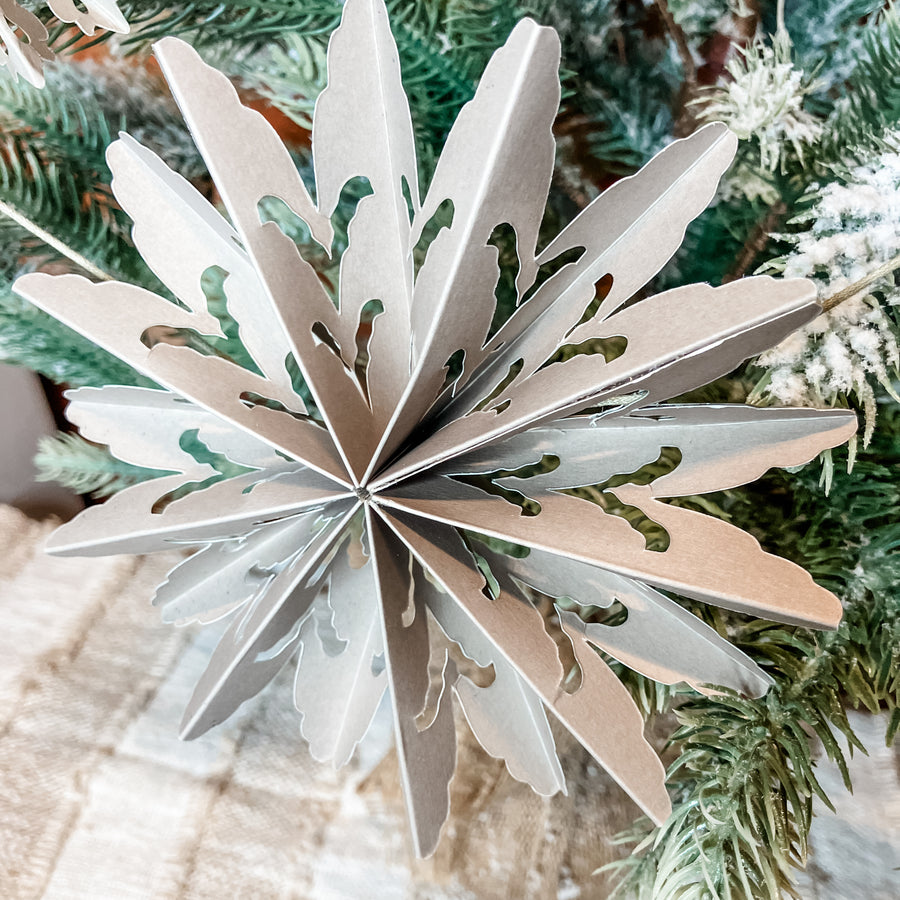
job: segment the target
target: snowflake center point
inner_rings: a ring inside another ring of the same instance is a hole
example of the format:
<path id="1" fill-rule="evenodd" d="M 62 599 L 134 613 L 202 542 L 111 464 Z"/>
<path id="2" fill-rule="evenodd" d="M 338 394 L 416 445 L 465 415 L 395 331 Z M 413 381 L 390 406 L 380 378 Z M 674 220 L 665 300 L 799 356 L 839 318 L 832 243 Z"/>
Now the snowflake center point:
<path id="1" fill-rule="evenodd" d="M 372 499 L 372 495 L 368 488 L 362 486 L 358 486 L 355 490 L 356 495 L 362 503 L 367 503 Z"/>

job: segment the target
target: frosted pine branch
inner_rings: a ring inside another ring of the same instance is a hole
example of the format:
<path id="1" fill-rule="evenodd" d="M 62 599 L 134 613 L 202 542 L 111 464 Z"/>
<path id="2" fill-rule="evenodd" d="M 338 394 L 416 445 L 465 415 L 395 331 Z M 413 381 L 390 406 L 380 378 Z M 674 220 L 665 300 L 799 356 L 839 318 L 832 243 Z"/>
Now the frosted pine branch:
<path id="1" fill-rule="evenodd" d="M 792 63 L 789 42 L 777 38 L 771 47 L 756 41 L 726 64 L 728 80 L 713 88 L 699 101 L 701 118 L 706 121 L 723 121 L 744 141 L 754 141 L 758 146 L 758 166 L 765 173 L 782 169 L 789 154 L 803 161 L 805 150 L 820 139 L 823 129 L 822 122 L 803 108 L 805 97 L 816 89 L 815 83 Z"/>
<path id="2" fill-rule="evenodd" d="M 900 154 L 889 152 L 874 156 L 868 164 L 853 168 L 843 182 L 833 182 L 820 189 L 817 200 L 803 220 L 809 227 L 803 233 L 786 237 L 795 246 L 792 252 L 768 265 L 768 270 L 783 272 L 784 276 L 813 278 L 824 305 L 832 307 L 812 323 L 760 357 L 759 362 L 771 371 L 755 393 L 781 404 L 834 405 L 851 396 L 866 410 L 866 441 L 871 436 L 875 414 L 875 390 L 878 385 L 896 397 L 892 383 L 900 364 L 897 322 L 891 311 L 900 303 L 900 292 L 889 264 L 900 252 Z M 871 276 L 882 267 L 888 271 L 872 282 Z M 828 302 L 839 295 L 842 303 Z"/>

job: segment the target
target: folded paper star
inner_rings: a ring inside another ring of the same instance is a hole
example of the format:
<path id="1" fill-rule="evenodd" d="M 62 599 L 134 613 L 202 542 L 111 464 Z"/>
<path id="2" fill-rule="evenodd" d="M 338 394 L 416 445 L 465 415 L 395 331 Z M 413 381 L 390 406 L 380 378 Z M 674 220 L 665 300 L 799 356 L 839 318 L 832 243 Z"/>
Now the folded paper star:
<path id="1" fill-rule="evenodd" d="M 0 66 L 5 66 L 15 78 L 21 76 L 36 87 L 44 87 L 43 63 L 55 57 L 48 44 L 49 34 L 43 22 L 34 14 L 14 0 L 0 0 Z M 97 27 L 128 34 L 129 26 L 118 8 L 116 0 L 47 0 L 47 5 L 52 13 L 62 22 L 76 25 L 85 35 L 93 35 Z"/>
<path id="2" fill-rule="evenodd" d="M 134 221 L 134 243 L 178 303 L 134 286 L 37 273 L 19 279 L 16 291 L 153 378 L 164 390 L 111 387 L 74 391 L 69 416 L 84 435 L 130 463 L 172 472 L 123 491 L 56 531 L 50 550 L 73 556 L 155 551 L 181 544 L 201 547 L 171 572 L 155 598 L 168 621 L 231 618 L 186 711 L 182 734 L 192 738 L 223 720 L 296 658 L 295 701 L 314 757 L 343 764 L 365 733 L 385 690 L 391 697 L 402 780 L 417 852 L 431 853 L 448 811 L 448 786 L 455 767 L 454 697 L 484 748 L 544 795 L 565 788 L 546 713 L 549 709 L 658 823 L 669 815 L 663 767 L 645 738 L 639 712 L 599 651 L 660 682 L 726 686 L 759 696 L 770 680 L 754 663 L 667 596 L 668 592 L 780 621 L 830 627 L 839 622 L 841 604 L 796 565 L 764 552 L 752 537 L 723 521 L 664 502 L 666 498 L 732 488 L 776 466 L 794 466 L 847 439 L 856 425 L 850 412 L 665 403 L 734 369 L 820 313 L 812 283 L 757 277 L 716 288 L 697 284 L 629 303 L 678 248 L 688 222 L 707 205 L 736 148 L 724 126 L 707 125 L 604 193 L 542 250 L 536 245 L 554 165 L 553 123 L 559 100 L 559 41 L 554 31 L 524 19 L 491 59 L 473 99 L 461 110 L 421 203 L 412 124 L 383 0 L 348 0 L 328 52 L 328 84 L 314 111 L 315 203 L 271 126 L 241 103 L 231 84 L 182 42 L 167 38 L 156 47 L 160 62 L 219 190 L 231 224 L 152 153 L 125 135 L 108 150 L 115 195 Z M 369 183 L 349 226 L 336 300 L 267 210 L 276 197 L 325 249 L 332 246 L 332 217 L 345 184 L 360 177 Z M 492 234 L 502 224 L 516 234 L 518 307 L 493 333 L 499 267 Z M 449 201 L 453 220 L 434 237 L 417 272 L 413 253 L 434 214 Z M 234 322 L 247 357 L 241 364 L 215 350 Z M 216 316 L 203 288 L 215 274 L 223 285 L 230 317 Z M 572 608 L 615 606 L 624 614 L 588 623 Z M 642 521 L 665 539 L 646 542 Z"/>

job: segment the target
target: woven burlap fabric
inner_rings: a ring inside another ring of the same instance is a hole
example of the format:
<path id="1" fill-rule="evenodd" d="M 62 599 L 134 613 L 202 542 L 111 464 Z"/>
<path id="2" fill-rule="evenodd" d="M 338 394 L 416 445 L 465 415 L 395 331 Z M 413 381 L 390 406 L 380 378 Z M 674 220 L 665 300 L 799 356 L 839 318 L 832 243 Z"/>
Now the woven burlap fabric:
<path id="1" fill-rule="evenodd" d="M 0 506 L 0 839 L 0 899 L 5 900 L 166 900 L 170 898 L 354 900 L 596 900 L 609 896 L 607 882 L 591 873 L 616 853 L 608 837 L 628 824 L 637 810 L 573 741 L 559 734 L 569 796 L 543 799 L 509 777 L 501 763 L 484 755 L 460 722 L 459 768 L 452 784 L 452 815 L 435 858 L 421 863 L 411 857 L 387 715 L 381 715 L 357 759 L 339 773 L 310 759 L 292 703 L 290 668 L 237 716 L 196 742 L 182 743 L 175 737 L 182 710 L 217 638 L 215 628 L 192 632 L 163 625 L 148 599 L 178 556 L 53 559 L 40 549 L 53 524 L 34 523 L 15 510 Z M 842 791 L 837 771 L 824 767 L 820 776 L 841 805 L 842 819 L 827 814 L 815 823 L 813 864 L 800 892 L 804 900 L 896 900 L 900 895 L 900 768 L 897 756 L 882 745 L 883 722 L 855 717 L 873 754 L 854 766 L 855 798 Z"/>

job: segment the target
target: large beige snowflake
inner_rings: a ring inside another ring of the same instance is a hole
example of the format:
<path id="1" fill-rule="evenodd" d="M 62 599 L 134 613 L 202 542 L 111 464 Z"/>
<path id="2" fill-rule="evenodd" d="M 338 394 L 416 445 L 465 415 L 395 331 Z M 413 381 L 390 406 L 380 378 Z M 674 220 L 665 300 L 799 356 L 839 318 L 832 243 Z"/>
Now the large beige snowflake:
<path id="1" fill-rule="evenodd" d="M 735 150 L 735 138 L 716 124 L 670 146 L 636 175 L 612 186 L 541 250 L 536 245 L 554 165 L 553 123 L 559 99 L 556 32 L 524 19 L 489 63 L 473 100 L 462 109 L 421 203 L 410 115 L 383 0 L 349 0 L 329 48 L 328 81 L 314 115 L 315 204 L 275 132 L 259 114 L 242 106 L 232 85 L 183 42 L 167 38 L 156 48 L 160 62 L 221 194 L 231 224 L 151 152 L 125 135 L 108 150 L 117 199 L 134 220 L 134 242 L 178 304 L 139 287 L 42 274 L 23 276 L 15 290 L 157 381 L 165 390 L 112 387 L 74 391 L 70 416 L 84 435 L 130 463 L 173 472 L 118 493 L 56 531 L 50 550 L 61 554 L 96 555 L 201 546 L 172 571 L 155 598 L 169 621 L 231 619 L 184 716 L 184 736 L 198 736 L 263 688 L 287 661 L 298 656 L 295 698 L 314 757 L 344 763 L 364 734 L 386 689 L 391 696 L 402 779 L 418 853 L 433 851 L 446 813 L 456 751 L 451 695 L 485 748 L 545 795 L 565 787 L 545 711 L 550 710 L 657 822 L 670 813 L 662 765 L 644 738 L 642 717 L 598 650 L 661 682 L 727 686 L 759 696 L 770 681 L 756 665 L 660 590 L 767 618 L 828 628 L 840 620 L 840 603 L 796 565 L 764 552 L 752 537 L 723 521 L 663 502 L 665 498 L 734 487 L 777 465 L 799 465 L 851 435 L 856 420 L 847 412 L 664 403 L 735 368 L 820 313 L 810 282 L 750 278 L 718 288 L 695 284 L 629 303 L 678 248 L 687 223 L 707 205 Z M 339 303 L 267 210 L 276 197 L 326 250 L 332 243 L 332 217 L 346 183 L 365 178 L 372 191 L 358 203 L 340 263 Z M 493 232 L 505 223 L 517 236 L 519 307 L 492 335 L 499 270 Z M 220 278 L 248 360 L 243 365 L 210 351 L 210 339 L 224 336 L 201 285 L 214 275 Z M 452 222 L 435 236 L 417 273 L 412 251 L 445 201 L 452 202 Z M 607 624 L 587 623 L 572 608 L 614 606 L 624 609 Z M 638 520 L 651 521 L 665 540 L 647 546 Z M 655 481 L 628 475 L 658 462 Z M 154 341 L 163 325 L 178 341 Z"/>
<path id="2" fill-rule="evenodd" d="M 14 78 L 21 76 L 37 87 L 44 87 L 43 64 L 55 56 L 48 44 L 49 34 L 43 22 L 33 13 L 14 0 L 0 0 L 0 66 L 5 66 Z M 129 27 L 117 5 L 117 0 L 47 0 L 47 5 L 52 13 L 62 22 L 76 25 L 84 34 L 93 35 L 97 27 L 121 33 L 128 33 Z"/>

